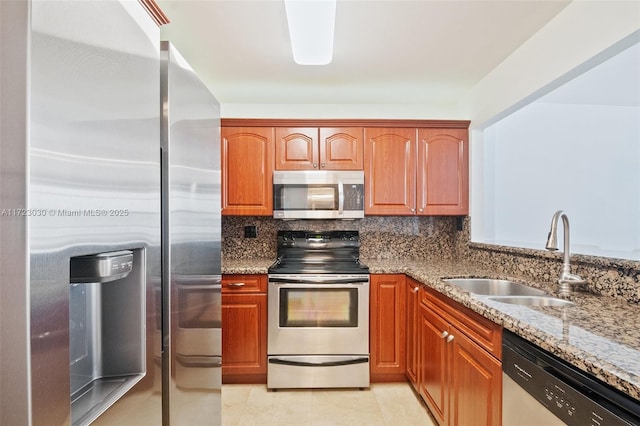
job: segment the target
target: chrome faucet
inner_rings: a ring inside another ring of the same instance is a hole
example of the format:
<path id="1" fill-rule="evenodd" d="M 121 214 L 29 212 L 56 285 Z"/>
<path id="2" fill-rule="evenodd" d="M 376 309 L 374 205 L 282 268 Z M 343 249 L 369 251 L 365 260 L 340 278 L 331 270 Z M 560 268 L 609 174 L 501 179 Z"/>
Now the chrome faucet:
<path id="1" fill-rule="evenodd" d="M 561 210 L 557 210 L 552 218 L 551 227 L 549 232 L 546 247 L 547 250 L 554 251 L 558 250 L 557 235 L 557 228 L 559 219 L 562 218 L 564 230 L 564 257 L 563 266 L 558 280 L 560 296 L 568 296 L 571 292 L 571 284 L 583 284 L 587 282 L 578 275 L 571 273 L 570 260 L 570 253 L 569 249 L 570 245 L 570 238 L 569 221 L 567 215 Z"/>

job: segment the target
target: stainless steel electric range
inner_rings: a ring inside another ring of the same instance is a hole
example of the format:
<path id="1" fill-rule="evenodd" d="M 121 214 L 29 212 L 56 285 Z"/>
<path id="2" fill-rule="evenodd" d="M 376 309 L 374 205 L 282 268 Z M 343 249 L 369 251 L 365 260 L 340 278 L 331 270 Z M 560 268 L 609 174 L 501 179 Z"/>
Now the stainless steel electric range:
<path id="1" fill-rule="evenodd" d="M 277 237 L 278 259 L 269 269 L 268 298 L 268 364 L 267 385 L 268 389 L 283 388 L 308 388 L 369 387 L 369 269 L 359 261 L 360 238 L 357 231 L 279 231 Z"/>

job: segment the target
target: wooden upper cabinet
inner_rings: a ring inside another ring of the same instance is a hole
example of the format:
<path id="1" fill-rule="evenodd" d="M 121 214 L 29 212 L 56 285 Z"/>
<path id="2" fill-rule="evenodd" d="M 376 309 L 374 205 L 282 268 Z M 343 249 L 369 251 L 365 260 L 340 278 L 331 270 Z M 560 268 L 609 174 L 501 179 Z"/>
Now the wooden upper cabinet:
<path id="1" fill-rule="evenodd" d="M 276 170 L 308 170 L 318 169 L 319 158 L 318 151 L 318 128 L 276 128 L 276 146 L 275 150 L 276 160 Z"/>
<path id="2" fill-rule="evenodd" d="M 445 129 L 441 128 L 365 128 L 365 189 L 367 195 L 365 209 L 366 215 L 467 215 L 469 186 L 468 169 L 468 130 L 464 128 Z"/>
<path id="3" fill-rule="evenodd" d="M 468 129 L 437 129 L 428 128 L 418 130 L 418 172 L 417 213 L 425 215 L 468 215 L 469 184 L 468 171 L 469 167 L 468 154 Z"/>
<path id="4" fill-rule="evenodd" d="M 363 170 L 363 149 L 362 128 L 355 127 L 351 128 L 300 128 L 278 127 L 276 131 L 276 170 Z"/>
<path id="5" fill-rule="evenodd" d="M 364 155 L 363 150 L 363 129 L 358 127 L 352 127 L 348 128 L 321 128 L 320 133 L 319 146 L 320 162 L 321 168 L 333 170 L 363 170 Z"/>
<path id="6" fill-rule="evenodd" d="M 469 162 L 468 121 L 442 120 L 325 120 L 273 119 L 222 119 L 222 138 L 222 215 L 273 215 L 272 175 L 274 170 L 365 170 L 365 215 L 468 215 L 469 206 Z"/>
<path id="7" fill-rule="evenodd" d="M 272 177 L 274 166 L 274 129 L 270 127 L 223 127 L 221 131 L 222 147 L 222 215 L 233 215 L 271 216 L 273 212 L 273 200 Z"/>
<path id="8" fill-rule="evenodd" d="M 415 128 L 365 128 L 364 166 L 365 172 L 365 215 L 415 215 L 417 132 Z"/>

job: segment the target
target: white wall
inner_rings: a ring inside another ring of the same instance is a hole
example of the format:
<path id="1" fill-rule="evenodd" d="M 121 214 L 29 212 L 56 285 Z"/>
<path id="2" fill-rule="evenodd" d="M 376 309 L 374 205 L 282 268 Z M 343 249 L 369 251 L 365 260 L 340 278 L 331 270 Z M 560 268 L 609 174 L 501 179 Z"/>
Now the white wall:
<path id="1" fill-rule="evenodd" d="M 374 104 L 230 104 L 221 104 L 221 116 L 225 118 L 339 118 L 386 119 L 466 119 L 462 114 L 459 104 L 398 104 L 394 105 Z"/>
<path id="2" fill-rule="evenodd" d="M 636 259 L 640 258 L 640 171 L 640 119 L 637 47 L 631 57 L 634 76 L 626 75 L 621 71 L 599 85 L 597 78 L 576 78 L 584 72 L 640 41 L 640 2 L 574 1 L 544 28 L 524 44 L 472 90 L 464 104 L 472 123 L 471 142 L 471 195 L 472 241 L 543 249 L 551 215 L 557 209 L 566 209 L 571 219 L 572 250 L 579 253 Z M 574 93 L 573 102 L 565 102 L 567 91 Z M 548 96 L 542 96 L 559 87 Z"/>
<path id="3" fill-rule="evenodd" d="M 462 101 L 463 116 L 472 121 L 471 128 L 482 128 L 565 82 L 581 72 L 581 67 L 584 63 L 597 58 L 600 53 L 640 29 L 640 2 L 635 0 L 607 1 L 574 0 L 543 28 L 522 45 L 511 55 L 476 85 Z"/>
<path id="4" fill-rule="evenodd" d="M 491 126 L 484 134 L 484 187 L 492 194 L 485 199 L 485 208 L 478 219 L 472 222 L 474 240 L 511 246 L 543 249 L 551 218 L 555 210 L 564 209 L 571 220 L 571 252 L 602 256 L 640 260 L 640 108 L 636 106 L 565 104 L 536 102 Z M 483 221 L 485 226 L 476 228 Z"/>

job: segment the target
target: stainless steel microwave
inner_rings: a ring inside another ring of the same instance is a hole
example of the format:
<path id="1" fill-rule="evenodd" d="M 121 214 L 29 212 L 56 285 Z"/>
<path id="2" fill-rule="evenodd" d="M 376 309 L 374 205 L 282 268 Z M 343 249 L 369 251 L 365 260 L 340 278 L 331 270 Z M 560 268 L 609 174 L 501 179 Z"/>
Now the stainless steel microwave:
<path id="1" fill-rule="evenodd" d="M 364 217 L 364 171 L 308 171 L 275 171 L 273 175 L 273 204 L 274 218 L 283 219 L 355 219 Z"/>

